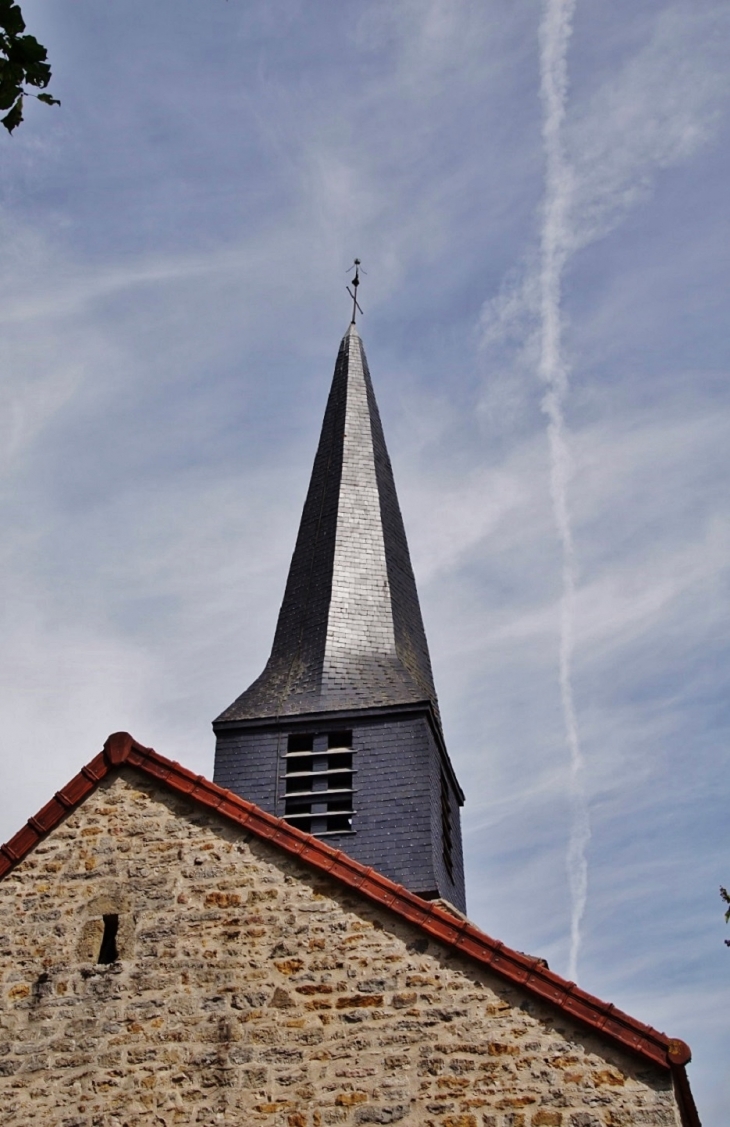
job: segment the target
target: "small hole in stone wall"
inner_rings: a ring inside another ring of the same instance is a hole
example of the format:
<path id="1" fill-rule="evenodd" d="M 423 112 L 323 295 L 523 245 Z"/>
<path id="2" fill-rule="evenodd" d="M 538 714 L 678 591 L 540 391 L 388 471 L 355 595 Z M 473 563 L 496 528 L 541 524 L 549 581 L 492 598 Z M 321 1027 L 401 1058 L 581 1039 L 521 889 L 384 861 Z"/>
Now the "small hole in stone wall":
<path id="1" fill-rule="evenodd" d="M 105 914 L 103 918 L 104 930 L 98 958 L 98 964 L 112 964 L 118 960 L 117 938 L 119 919 L 118 914 Z"/>

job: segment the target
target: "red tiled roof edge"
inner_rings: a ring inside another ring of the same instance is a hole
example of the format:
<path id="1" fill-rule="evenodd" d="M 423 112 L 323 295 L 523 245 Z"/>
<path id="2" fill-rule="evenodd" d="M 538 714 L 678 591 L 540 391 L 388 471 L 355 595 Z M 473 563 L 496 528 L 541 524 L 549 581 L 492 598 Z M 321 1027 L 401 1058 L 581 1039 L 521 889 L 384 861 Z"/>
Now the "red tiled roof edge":
<path id="1" fill-rule="evenodd" d="M 673 1072 L 684 1127 L 700 1127 L 683 1067 L 692 1057 L 687 1043 L 670 1038 L 593 996 L 547 969 L 540 960 L 524 955 L 489 937 L 467 920 L 460 920 L 434 903 L 426 901 L 322 841 L 303 832 L 240 797 L 138 743 L 127 733 L 115 733 L 108 738 L 102 750 L 0 849 L 0 879 L 4 878 L 45 836 L 77 807 L 113 769 L 127 764 L 181 794 L 231 820 L 312 867 L 331 876 L 414 925 L 433 938 L 493 970 L 502 978 L 563 1011 L 566 1015 L 617 1044 Z"/>

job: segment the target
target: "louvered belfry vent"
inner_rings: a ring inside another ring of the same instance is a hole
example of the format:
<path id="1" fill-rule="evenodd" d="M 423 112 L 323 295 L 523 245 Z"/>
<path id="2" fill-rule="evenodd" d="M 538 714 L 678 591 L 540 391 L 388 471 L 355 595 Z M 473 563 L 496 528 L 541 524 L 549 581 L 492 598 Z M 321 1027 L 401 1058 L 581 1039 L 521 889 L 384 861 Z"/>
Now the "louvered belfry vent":
<path id="1" fill-rule="evenodd" d="M 445 746 L 425 632 L 400 508 L 364 349 L 354 324 L 341 342 L 308 491 L 269 659 L 261 675 L 213 722 L 217 738 L 214 780 L 310 834 L 332 838 L 332 844 L 423 896 L 446 899 L 465 909 L 459 809 L 463 797 Z"/>
<path id="2" fill-rule="evenodd" d="M 295 735 L 288 738 L 283 771 L 280 775 L 285 820 L 305 831 L 318 836 L 354 832 L 353 821 L 354 770 L 351 732 L 339 732 L 326 735 L 326 746 L 321 746 L 322 741 L 311 735 Z"/>

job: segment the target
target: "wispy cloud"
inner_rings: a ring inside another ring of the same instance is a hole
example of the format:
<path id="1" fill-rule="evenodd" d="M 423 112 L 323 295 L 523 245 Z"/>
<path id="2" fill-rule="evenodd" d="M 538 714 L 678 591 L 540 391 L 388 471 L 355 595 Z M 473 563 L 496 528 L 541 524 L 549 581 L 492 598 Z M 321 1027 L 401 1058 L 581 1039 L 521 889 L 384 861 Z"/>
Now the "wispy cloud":
<path id="1" fill-rule="evenodd" d="M 718 30 L 728 30 L 726 17 L 715 6 L 699 14 L 682 4 L 658 13 L 648 42 L 593 92 L 584 91 L 568 105 L 568 50 L 576 8 L 573 0 L 546 0 L 541 31 L 541 92 L 544 111 L 543 130 L 546 158 L 546 187 L 542 213 L 540 249 L 529 254 L 523 272 L 508 276 L 498 297 L 486 304 L 482 316 L 483 346 L 498 352 L 510 347 L 523 380 L 532 367 L 548 387 L 541 406 L 548 417 L 551 493 L 563 558 L 560 627 L 560 687 L 570 756 L 573 817 L 567 853 L 572 902 L 569 977 L 576 977 L 581 925 L 587 897 L 587 853 L 590 831 L 584 783 L 584 765 L 573 693 L 572 670 L 576 619 L 576 557 L 568 498 L 573 463 L 564 420 L 569 368 L 565 353 L 563 295 L 565 272 L 574 254 L 609 233 L 632 208 L 649 194 L 654 177 L 662 169 L 689 159 L 711 137 L 719 122 L 730 86 L 717 44 Z M 675 585 L 670 579 L 666 593 L 655 583 L 642 614 L 657 612 Z"/>
<path id="2" fill-rule="evenodd" d="M 539 282 L 540 302 L 540 337 L 538 374 L 547 387 L 541 406 L 548 420 L 551 494 L 556 525 L 563 552 L 559 661 L 560 688 L 570 760 L 570 787 L 572 819 L 566 860 L 571 897 L 570 945 L 568 976 L 576 980 L 581 940 L 581 926 L 586 907 L 588 874 L 587 851 L 590 840 L 590 823 L 584 783 L 584 762 L 579 736 L 572 681 L 576 573 L 574 541 L 568 500 L 571 460 L 565 433 L 564 405 L 568 389 L 568 371 L 563 352 L 562 301 L 563 274 L 572 243 L 570 223 L 573 171 L 567 160 L 563 136 L 568 83 L 568 50 L 575 8 L 575 0 L 546 0 L 541 32 L 541 92 L 543 107 L 543 133 L 546 161 L 546 186 L 543 210 Z"/>

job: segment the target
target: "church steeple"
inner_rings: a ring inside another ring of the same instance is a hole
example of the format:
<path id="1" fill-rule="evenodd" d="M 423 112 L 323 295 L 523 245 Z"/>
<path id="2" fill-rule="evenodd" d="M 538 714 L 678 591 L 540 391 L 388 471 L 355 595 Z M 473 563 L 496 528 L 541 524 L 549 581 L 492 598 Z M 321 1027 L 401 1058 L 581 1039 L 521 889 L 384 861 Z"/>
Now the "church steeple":
<path id="1" fill-rule="evenodd" d="M 217 737 L 215 780 L 310 833 L 338 838 L 338 847 L 426 897 L 442 897 L 464 909 L 464 896 L 459 809 L 463 797 L 445 748 L 425 633 L 399 504 L 363 345 L 353 321 L 341 342 L 319 442 L 270 657 L 261 676 L 213 722 Z"/>
<path id="2" fill-rule="evenodd" d="M 437 710 L 430 660 L 408 548 L 388 454 L 362 343 L 353 322 L 341 342 L 320 439 L 269 662 L 261 676 L 219 717 L 220 721 L 428 701 Z"/>

